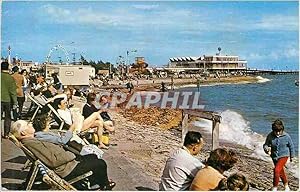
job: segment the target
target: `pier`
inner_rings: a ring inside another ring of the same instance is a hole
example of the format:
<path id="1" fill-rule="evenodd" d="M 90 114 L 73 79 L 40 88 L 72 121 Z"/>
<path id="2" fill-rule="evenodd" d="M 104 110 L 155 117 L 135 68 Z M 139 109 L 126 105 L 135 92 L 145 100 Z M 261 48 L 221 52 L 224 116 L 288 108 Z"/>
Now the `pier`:
<path id="1" fill-rule="evenodd" d="M 248 69 L 244 72 L 246 72 L 246 74 L 253 75 L 262 75 L 266 74 L 271 75 L 280 75 L 295 74 L 299 74 L 299 71 L 297 70 L 266 70 L 262 69 L 264 70 L 258 69 Z"/>

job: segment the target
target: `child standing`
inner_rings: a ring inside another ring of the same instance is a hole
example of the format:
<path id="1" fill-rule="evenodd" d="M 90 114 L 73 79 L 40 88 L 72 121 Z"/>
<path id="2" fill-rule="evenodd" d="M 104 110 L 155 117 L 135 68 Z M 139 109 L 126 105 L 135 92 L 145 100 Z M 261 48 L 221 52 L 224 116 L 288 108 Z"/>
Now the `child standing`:
<path id="1" fill-rule="evenodd" d="M 284 132 L 284 126 L 282 121 L 278 119 L 273 122 L 272 127 L 272 132 L 268 134 L 264 145 L 263 146 L 265 152 L 270 155 L 272 159 L 275 166 L 274 170 L 273 187 L 273 191 L 277 191 L 277 187 L 279 183 L 279 178 L 281 178 L 283 182 L 285 190 L 287 191 L 289 190 L 288 181 L 287 177 L 284 170 L 284 167 L 289 157 L 290 157 L 290 161 L 292 162 L 292 158 L 295 156 L 295 152 L 294 145 L 288 133 Z"/>

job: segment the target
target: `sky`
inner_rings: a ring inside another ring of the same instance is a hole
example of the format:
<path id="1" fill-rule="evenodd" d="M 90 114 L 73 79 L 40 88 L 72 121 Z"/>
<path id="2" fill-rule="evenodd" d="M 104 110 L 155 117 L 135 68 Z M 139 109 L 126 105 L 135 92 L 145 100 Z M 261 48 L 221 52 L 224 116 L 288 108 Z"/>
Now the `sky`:
<path id="1" fill-rule="evenodd" d="M 203 1 L 85 1 L 4 1 L 2 4 L 1 39 L 1 55 L 5 58 L 8 54 L 7 48 L 10 44 L 12 57 L 39 62 L 45 62 L 51 48 L 60 45 L 67 51 L 71 61 L 74 54 L 77 62 L 82 54 L 88 60 L 116 63 L 121 57 L 132 63 L 137 55 L 145 58 L 146 62 L 153 67 L 167 65 L 171 57 L 214 55 L 218 52 L 218 47 L 221 47 L 221 55 L 236 55 L 247 61 L 250 68 L 267 69 L 299 70 L 299 1 L 254 1 L 250 2 L 242 1 L 217 1 L 211 2 Z M 63 49 L 53 49 L 50 60 L 58 62 L 59 58 L 66 61 Z"/>

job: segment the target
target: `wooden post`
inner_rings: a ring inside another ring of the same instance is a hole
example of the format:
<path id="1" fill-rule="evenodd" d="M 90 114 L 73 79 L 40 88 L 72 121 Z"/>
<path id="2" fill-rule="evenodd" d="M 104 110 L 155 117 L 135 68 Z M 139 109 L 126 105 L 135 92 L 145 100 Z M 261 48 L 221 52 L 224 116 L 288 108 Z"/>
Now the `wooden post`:
<path id="1" fill-rule="evenodd" d="M 215 119 L 213 119 L 212 128 L 212 150 L 217 149 L 219 146 L 219 122 Z"/>
<path id="2" fill-rule="evenodd" d="M 183 111 L 182 130 L 182 143 L 184 142 L 184 138 L 186 134 L 188 131 L 188 125 L 187 127 L 189 115 L 196 116 L 205 119 L 211 120 L 212 122 L 212 150 L 213 150 L 219 147 L 219 125 L 221 121 L 221 116 L 213 112 L 209 111 L 203 111 L 189 110 L 185 110 Z"/>
<path id="3" fill-rule="evenodd" d="M 185 136 L 188 131 L 188 127 L 187 127 L 189 115 L 188 114 L 184 114 L 183 112 L 182 128 L 182 144 L 183 146 Z"/>

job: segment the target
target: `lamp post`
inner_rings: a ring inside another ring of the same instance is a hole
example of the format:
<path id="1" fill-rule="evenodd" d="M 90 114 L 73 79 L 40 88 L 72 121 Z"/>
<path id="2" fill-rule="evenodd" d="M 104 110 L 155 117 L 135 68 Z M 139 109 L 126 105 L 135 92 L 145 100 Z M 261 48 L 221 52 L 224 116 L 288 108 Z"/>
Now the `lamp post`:
<path id="1" fill-rule="evenodd" d="M 75 65 L 76 61 L 76 53 L 74 52 L 72 53 L 73 57 L 73 65 Z"/>
<path id="2" fill-rule="evenodd" d="M 127 68 L 126 72 L 128 73 L 129 71 L 130 61 L 129 57 L 129 53 L 135 53 L 138 51 L 136 50 L 130 50 L 132 51 L 127 50 L 126 53 L 126 68 Z"/>
<path id="3" fill-rule="evenodd" d="M 8 62 L 10 66 L 11 64 L 11 48 L 9 44 L 8 49 Z"/>
<path id="4" fill-rule="evenodd" d="M 116 65 L 120 71 L 120 72 L 122 76 L 124 72 L 125 74 L 124 65 L 124 60 L 123 62 L 124 57 L 120 55 L 120 56 L 117 57 L 116 61 Z"/>
<path id="5" fill-rule="evenodd" d="M 109 65 L 109 76 L 111 73 L 111 62 Z"/>
<path id="6" fill-rule="evenodd" d="M 60 56 L 57 58 L 59 59 L 59 63 L 62 64 L 62 60 Z"/>

